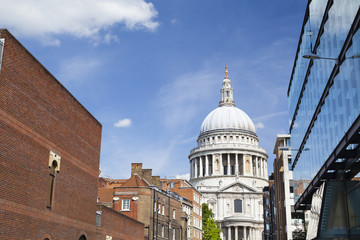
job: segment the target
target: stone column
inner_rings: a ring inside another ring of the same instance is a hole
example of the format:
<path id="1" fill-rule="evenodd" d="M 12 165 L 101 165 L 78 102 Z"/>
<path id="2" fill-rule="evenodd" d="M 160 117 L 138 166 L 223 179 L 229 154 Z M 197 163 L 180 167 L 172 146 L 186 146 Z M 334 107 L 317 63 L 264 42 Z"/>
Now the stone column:
<path id="1" fill-rule="evenodd" d="M 245 154 L 242 154 L 243 168 L 243 173 L 244 177 L 246 175 L 245 172 L 246 174 L 245 163 Z"/>
<path id="2" fill-rule="evenodd" d="M 259 212 L 258 209 L 259 211 L 258 207 L 259 207 L 257 199 L 254 198 L 254 204 L 255 214 L 254 218 L 257 219 L 259 219 L 259 215 L 258 212 Z"/>
<path id="3" fill-rule="evenodd" d="M 258 156 L 256 156 L 255 159 L 256 166 L 255 167 L 255 175 L 258 176 L 259 176 L 258 165 Z"/>
<path id="4" fill-rule="evenodd" d="M 208 176 L 209 174 L 209 166 L 208 155 L 205 155 L 205 176 Z"/>
<path id="5" fill-rule="evenodd" d="M 252 199 L 253 201 L 252 197 L 249 198 L 250 208 L 250 217 L 253 218 L 253 206 L 254 208 L 253 203 Z"/>
<path id="6" fill-rule="evenodd" d="M 199 176 L 202 177 L 203 177 L 203 160 L 202 162 L 203 158 L 201 155 L 199 158 L 200 163 L 199 164 L 200 171 L 198 172 L 200 172 Z"/>
<path id="7" fill-rule="evenodd" d="M 238 155 L 236 152 L 235 157 L 235 175 L 239 175 L 239 166 L 238 159 Z"/>
<path id="8" fill-rule="evenodd" d="M 227 157 L 227 166 L 228 164 L 227 171 L 227 175 L 230 175 L 231 174 L 230 169 L 231 171 L 230 162 L 230 155 L 228 152 Z"/>
<path id="9" fill-rule="evenodd" d="M 224 175 L 223 162 L 222 158 L 222 154 L 220 152 L 219 161 L 220 169 L 219 173 L 220 175 Z"/>
<path id="10" fill-rule="evenodd" d="M 232 240 L 231 237 L 231 227 L 226 228 L 228 229 L 227 232 L 228 230 L 228 234 L 227 238 L 228 240 Z"/>
<path id="11" fill-rule="evenodd" d="M 253 176 L 254 176 L 253 169 L 253 160 L 251 155 L 250 158 L 250 175 Z"/>
<path id="12" fill-rule="evenodd" d="M 194 174 L 194 178 L 197 178 L 198 171 L 196 170 L 198 170 L 197 165 L 197 158 L 195 158 L 194 161 L 194 167 L 195 169 Z"/>
<path id="13" fill-rule="evenodd" d="M 194 178 L 193 177 L 193 172 L 192 163 L 192 159 L 190 159 L 190 179 Z"/>
<path id="14" fill-rule="evenodd" d="M 267 162 L 265 158 L 264 160 L 264 166 L 265 164 L 264 170 L 266 176 L 267 174 Z"/>
<path id="15" fill-rule="evenodd" d="M 214 175 L 215 167 L 215 158 L 213 153 L 212 155 L 212 170 L 211 175 L 213 176 Z"/>
<path id="16" fill-rule="evenodd" d="M 244 240 L 247 240 L 247 237 L 246 226 L 244 226 L 243 229 Z"/>
<path id="17" fill-rule="evenodd" d="M 238 240 L 238 226 L 235 226 L 235 240 Z"/>

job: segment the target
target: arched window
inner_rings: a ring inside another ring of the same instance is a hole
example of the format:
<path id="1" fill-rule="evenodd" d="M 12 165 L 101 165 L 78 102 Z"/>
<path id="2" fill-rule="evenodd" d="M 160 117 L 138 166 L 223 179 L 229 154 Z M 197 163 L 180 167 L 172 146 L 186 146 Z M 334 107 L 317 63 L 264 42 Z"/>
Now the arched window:
<path id="1" fill-rule="evenodd" d="M 235 200 L 234 201 L 234 212 L 237 213 L 242 213 L 242 200 L 237 199 Z"/>
<path id="2" fill-rule="evenodd" d="M 86 236 L 84 234 L 80 236 L 82 237 L 79 238 L 79 240 L 87 240 Z"/>

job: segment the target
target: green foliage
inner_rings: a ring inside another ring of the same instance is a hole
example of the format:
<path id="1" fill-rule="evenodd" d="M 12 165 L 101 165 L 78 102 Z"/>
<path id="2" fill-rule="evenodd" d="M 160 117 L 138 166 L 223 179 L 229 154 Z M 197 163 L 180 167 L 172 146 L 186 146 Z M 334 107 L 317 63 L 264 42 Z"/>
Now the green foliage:
<path id="1" fill-rule="evenodd" d="M 203 235 L 203 239 L 206 240 L 221 240 L 220 236 L 220 232 L 221 230 L 219 224 L 215 222 L 213 218 L 213 214 L 211 209 L 209 209 L 208 205 L 204 203 L 203 205 L 202 203 L 202 215 Z"/>

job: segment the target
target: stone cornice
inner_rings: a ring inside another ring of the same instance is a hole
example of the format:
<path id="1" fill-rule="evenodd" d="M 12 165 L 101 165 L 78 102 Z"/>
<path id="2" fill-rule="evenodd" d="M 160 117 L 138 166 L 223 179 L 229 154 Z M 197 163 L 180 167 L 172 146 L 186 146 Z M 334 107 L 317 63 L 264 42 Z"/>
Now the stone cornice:
<path id="1" fill-rule="evenodd" d="M 192 156 L 207 152 L 208 153 L 215 153 L 213 154 L 220 153 L 250 153 L 257 153 L 261 155 L 265 158 L 267 159 L 268 155 L 266 153 L 265 149 L 262 148 L 258 146 L 250 144 L 236 143 L 223 143 L 221 144 L 213 144 L 205 146 L 193 148 L 190 152 L 189 158 L 190 160 Z M 205 154 L 200 154 L 203 155 Z"/>

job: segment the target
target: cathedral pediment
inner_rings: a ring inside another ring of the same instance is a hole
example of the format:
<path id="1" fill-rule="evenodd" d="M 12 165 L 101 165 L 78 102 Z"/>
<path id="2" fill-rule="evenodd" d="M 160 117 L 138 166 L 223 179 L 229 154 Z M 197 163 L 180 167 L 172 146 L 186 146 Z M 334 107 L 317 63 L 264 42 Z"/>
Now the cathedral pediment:
<path id="1" fill-rule="evenodd" d="M 229 185 L 225 186 L 218 191 L 220 193 L 235 193 L 244 192 L 249 193 L 254 192 L 254 193 L 258 191 L 256 189 L 245 184 L 240 182 L 235 182 Z"/>

